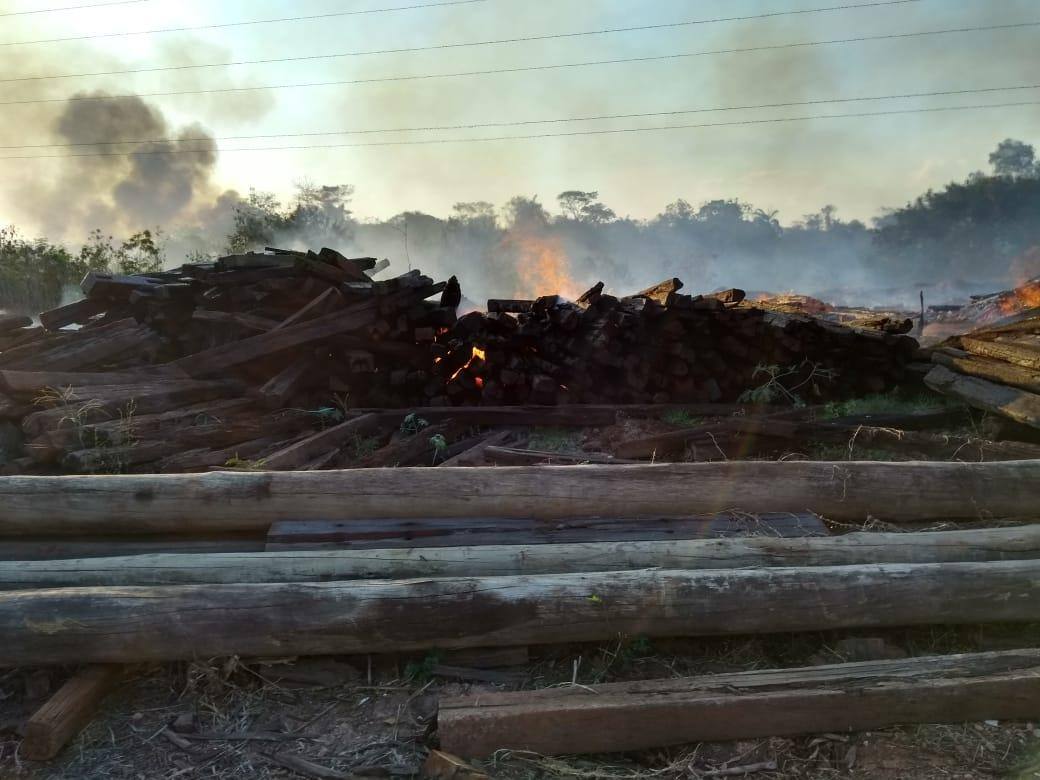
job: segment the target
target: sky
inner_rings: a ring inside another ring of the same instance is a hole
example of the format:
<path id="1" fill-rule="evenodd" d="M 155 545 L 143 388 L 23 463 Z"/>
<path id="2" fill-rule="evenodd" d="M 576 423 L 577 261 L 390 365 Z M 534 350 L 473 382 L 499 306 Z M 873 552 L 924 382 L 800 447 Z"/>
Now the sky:
<path id="1" fill-rule="evenodd" d="M 287 198 L 296 182 L 354 185 L 357 216 L 382 219 L 409 209 L 446 216 L 455 202 L 482 200 L 500 205 L 516 194 L 535 195 L 549 205 L 563 189 L 595 190 L 620 215 L 649 219 L 678 197 L 696 203 L 715 198 L 741 198 L 792 222 L 826 204 L 837 204 L 840 216 L 867 220 L 924 192 L 987 167 L 987 155 L 1006 136 L 1040 143 L 1040 106 L 541 138 L 456 142 L 461 139 L 745 120 L 1040 99 L 1040 89 L 982 94 L 458 130 L 226 140 L 230 136 L 462 125 L 700 109 L 1040 83 L 1040 27 L 827 45 L 522 72 L 150 97 L 151 93 L 373 79 L 644 57 L 1040 20 L 1038 0 L 923 0 L 891 5 L 559 39 L 196 69 L 191 65 L 407 48 L 772 13 L 840 4 L 841 0 L 493 0 L 379 12 L 432 0 L 148 0 L 88 9 L 26 14 L 21 12 L 100 0 L 0 0 L 0 101 L 49 100 L 1 107 L 0 147 L 128 137 L 117 101 L 70 104 L 64 99 L 78 93 L 140 94 L 150 114 L 139 132 L 214 137 L 218 151 L 192 170 L 143 169 L 132 183 L 112 184 L 134 165 L 128 158 L 0 159 L 0 223 L 15 223 L 24 234 L 79 239 L 92 223 L 106 231 L 137 229 L 120 215 L 138 201 L 156 200 L 142 218 L 193 220 L 226 191 L 264 190 Z M 17 42 L 340 12 L 377 11 L 329 18 L 31 44 Z M 233 148 L 451 139 L 453 143 L 246 151 Z M 176 66 L 181 70 L 20 81 L 20 77 Z M 68 148 L 5 149 L 0 156 L 66 154 Z M 86 104 L 103 112 L 76 113 Z"/>

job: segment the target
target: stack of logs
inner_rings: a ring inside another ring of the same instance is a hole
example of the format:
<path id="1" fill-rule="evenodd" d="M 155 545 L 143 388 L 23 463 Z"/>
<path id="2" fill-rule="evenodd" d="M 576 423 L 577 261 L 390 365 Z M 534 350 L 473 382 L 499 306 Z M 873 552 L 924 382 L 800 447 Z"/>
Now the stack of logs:
<path id="1" fill-rule="evenodd" d="M 807 400 L 823 400 L 884 391 L 906 380 L 906 366 L 914 360 L 918 344 L 908 336 L 883 331 L 846 327 L 805 315 L 776 312 L 742 304 L 744 292 L 736 289 L 701 297 L 679 294 L 683 282 L 672 278 L 635 295 L 621 299 L 604 293 L 601 282 L 573 303 L 552 295 L 534 300 L 489 300 L 487 313 L 474 312 L 461 317 L 444 341 L 450 352 L 438 362 L 427 392 L 431 404 L 690 403 L 730 401 L 773 380 Z M 783 400 L 787 394 L 776 388 L 765 400 Z"/>
<path id="2" fill-rule="evenodd" d="M 346 405 L 410 406 L 420 399 L 438 348 L 437 333 L 454 323 L 461 294 L 456 280 L 436 283 L 416 270 L 385 281 L 373 281 L 375 258 L 349 259 L 328 248 L 317 254 L 278 250 L 225 257 L 213 263 L 186 265 L 173 271 L 127 277 L 90 272 L 81 284 L 85 298 L 42 314 L 38 327 L 18 316 L 0 321 L 0 420 L 19 423 L 26 439 L 25 456 L 6 466 L 17 473 L 37 465 L 61 465 L 73 471 L 123 470 L 152 462 L 158 470 L 186 470 L 261 456 L 285 442 L 342 419 Z"/>
<path id="3" fill-rule="evenodd" d="M 936 365 L 926 377 L 926 383 L 935 390 L 952 396 L 970 405 L 1005 417 L 1020 424 L 1040 429 L 1040 315 L 1003 325 L 975 331 L 951 338 L 933 350 L 931 359 Z"/>
<path id="4" fill-rule="evenodd" d="M 625 299 L 604 294 L 602 282 L 572 303 L 555 296 L 529 301 L 489 300 L 488 312 L 456 317 L 462 291 L 456 277 L 436 284 L 417 270 L 382 282 L 371 279 L 378 266 L 373 258 L 349 259 L 332 249 L 317 253 L 280 250 L 231 256 L 160 273 L 130 276 L 90 273 L 83 282 L 84 299 L 41 314 L 39 326 L 19 317 L 0 320 L 0 416 L 4 472 L 18 474 L 61 469 L 80 473 L 138 471 L 183 472 L 225 467 L 303 469 L 433 462 L 427 441 L 438 434 L 450 444 L 470 431 L 461 421 L 428 413 L 432 407 L 603 404 L 699 404 L 738 400 L 760 403 L 810 402 L 883 391 L 904 381 L 918 346 L 911 337 L 746 306 L 739 289 L 699 297 L 679 294 L 682 282 L 674 278 Z M 390 436 L 362 409 L 424 410 L 427 421 L 443 423 L 403 450 L 372 453 Z"/>

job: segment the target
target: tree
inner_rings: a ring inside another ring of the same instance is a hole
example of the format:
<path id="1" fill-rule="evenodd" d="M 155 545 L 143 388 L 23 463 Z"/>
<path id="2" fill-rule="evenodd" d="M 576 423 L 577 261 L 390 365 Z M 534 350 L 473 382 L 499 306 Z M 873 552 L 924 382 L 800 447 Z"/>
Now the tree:
<path id="1" fill-rule="evenodd" d="M 999 143 L 995 151 L 989 155 L 989 161 L 996 176 L 1003 176 L 1017 178 L 1037 176 L 1040 172 L 1036 163 L 1035 150 L 1033 146 L 1024 142 L 1009 138 Z"/>
<path id="2" fill-rule="evenodd" d="M 70 254 L 65 248 L 50 243 L 42 238 L 29 241 L 20 237 L 14 227 L 0 228 L 0 306 L 32 314 L 43 308 L 50 308 L 60 303 L 64 289 L 79 282 L 86 270 L 86 265 Z"/>
<path id="3" fill-rule="evenodd" d="M 532 230 L 542 230 L 549 224 L 549 214 L 539 202 L 537 197 L 515 196 L 506 203 L 503 209 L 509 227 L 513 229 Z"/>
<path id="4" fill-rule="evenodd" d="M 557 199 L 559 204 L 566 217 L 573 221 L 595 224 L 602 224 L 616 220 L 616 215 L 614 211 L 597 200 L 599 192 L 571 190 L 558 194 Z"/>
<path id="5" fill-rule="evenodd" d="M 449 224 L 453 227 L 460 227 L 477 232 L 494 232 L 497 228 L 497 218 L 493 204 L 485 201 L 477 201 L 473 202 L 460 202 L 453 205 L 453 213 L 449 220 Z"/>

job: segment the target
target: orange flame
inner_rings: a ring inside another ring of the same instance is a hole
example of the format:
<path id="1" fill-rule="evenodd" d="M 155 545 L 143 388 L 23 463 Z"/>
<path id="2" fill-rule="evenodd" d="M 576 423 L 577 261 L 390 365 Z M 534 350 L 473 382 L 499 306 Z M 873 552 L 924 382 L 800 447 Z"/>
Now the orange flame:
<path id="1" fill-rule="evenodd" d="M 449 380 L 451 381 L 457 378 L 461 373 L 472 365 L 475 360 L 486 360 L 486 351 L 475 346 L 472 349 L 472 353 L 467 363 L 453 373 Z M 483 380 L 478 377 L 477 380 L 477 387 L 483 387 Z"/>
<path id="2" fill-rule="evenodd" d="M 513 234 L 505 242 L 512 247 L 517 255 L 518 284 L 513 296 L 522 299 L 556 294 L 573 301 L 584 292 L 580 284 L 568 273 L 569 260 L 560 240 L 554 237 L 528 234 Z"/>

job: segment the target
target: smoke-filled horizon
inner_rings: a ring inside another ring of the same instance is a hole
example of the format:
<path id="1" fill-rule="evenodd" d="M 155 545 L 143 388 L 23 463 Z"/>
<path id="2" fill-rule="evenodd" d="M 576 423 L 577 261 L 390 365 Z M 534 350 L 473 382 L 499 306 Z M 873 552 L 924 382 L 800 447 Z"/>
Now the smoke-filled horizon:
<path id="1" fill-rule="evenodd" d="M 168 263 L 178 264 L 190 253 L 219 254 L 249 201 L 249 189 L 272 193 L 290 215 L 297 183 L 357 187 L 354 199 L 330 210 L 349 226 L 323 241 L 439 274 L 458 273 L 473 298 L 534 289 L 547 277 L 568 288 L 602 280 L 622 291 L 675 274 L 696 290 L 728 285 L 816 293 L 854 288 L 885 291 L 937 280 L 983 286 L 1014 281 L 1024 232 L 1012 217 L 995 227 L 1010 232 L 1006 243 L 991 241 L 943 266 L 940 246 L 910 256 L 896 244 L 879 245 L 867 227 L 926 192 L 989 168 L 988 156 L 1004 137 L 1034 142 L 1040 106 L 1013 106 L 986 111 L 895 114 L 769 124 L 583 136 L 566 133 L 837 114 L 1040 100 L 1040 90 L 680 114 L 667 116 L 433 131 L 270 138 L 279 134 L 467 125 L 791 103 L 1028 84 L 1035 67 L 1035 27 L 820 45 L 796 44 L 1037 21 L 1035 2 L 978 3 L 971 0 L 910 0 L 876 7 L 788 14 L 813 8 L 760 0 L 639 3 L 629 0 L 526 4 L 501 0 L 267 24 L 220 26 L 230 22 L 343 12 L 336 0 L 223 2 L 152 0 L 123 6 L 5 17 L 0 43 L 3 157 L 43 156 L 47 159 L 0 159 L 0 222 L 75 248 L 94 228 L 120 239 L 143 229 L 164 229 Z M 763 14 L 763 18 L 465 47 L 457 44 Z M 308 148 L 337 143 L 408 142 L 556 132 L 563 137 L 359 148 Z M 556 196 L 568 191 L 591 192 L 615 216 L 564 214 Z M 322 220 L 305 219 L 306 231 L 290 220 L 272 234 L 298 246 L 319 242 Z M 489 230 L 486 213 L 452 212 L 455 204 L 495 203 L 496 226 Z M 529 71 L 530 67 L 648 57 L 648 61 Z M 540 202 L 522 228 L 505 203 Z M 253 89 L 258 86 L 350 81 L 351 85 Z M 515 72 L 421 79 L 411 77 L 489 70 Z M 27 10 L 23 0 L 0 0 L 0 13 Z M 329 204 L 311 203 L 302 212 L 328 218 Z M 187 27 L 196 29 L 110 37 L 114 33 Z M 273 145 L 291 147 L 280 151 L 231 151 Z M 661 55 L 732 51 L 662 60 Z M 378 2 L 349 10 L 378 11 Z M 294 62 L 256 62 L 294 56 Z"/>

